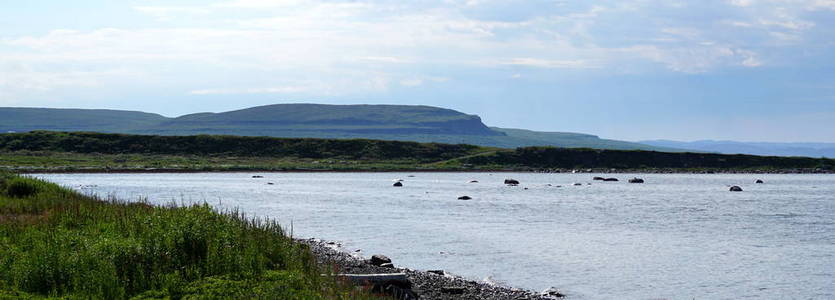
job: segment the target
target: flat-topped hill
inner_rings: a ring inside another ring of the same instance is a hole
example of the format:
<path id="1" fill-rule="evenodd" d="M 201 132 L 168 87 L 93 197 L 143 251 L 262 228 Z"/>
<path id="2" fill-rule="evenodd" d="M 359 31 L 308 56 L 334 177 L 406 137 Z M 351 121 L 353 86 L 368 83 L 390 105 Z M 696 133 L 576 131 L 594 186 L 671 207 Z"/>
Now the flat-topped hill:
<path id="1" fill-rule="evenodd" d="M 155 114 L 132 111 L 35 108 L 0 108 L 0 132 L 25 132 L 37 130 L 64 131 L 82 131 L 114 133 L 169 135 L 219 135 L 262 136 L 294 138 L 365 139 L 466 144 L 494 147 L 510 148 L 533 146 L 578 147 L 604 149 L 678 151 L 676 149 L 644 145 L 638 143 L 601 139 L 594 135 L 560 132 L 541 132 L 519 129 L 489 127 L 483 123 L 480 117 L 449 109 L 427 106 L 401 105 L 334 105 L 312 104 L 277 104 L 219 113 L 199 113 L 170 118 Z"/>

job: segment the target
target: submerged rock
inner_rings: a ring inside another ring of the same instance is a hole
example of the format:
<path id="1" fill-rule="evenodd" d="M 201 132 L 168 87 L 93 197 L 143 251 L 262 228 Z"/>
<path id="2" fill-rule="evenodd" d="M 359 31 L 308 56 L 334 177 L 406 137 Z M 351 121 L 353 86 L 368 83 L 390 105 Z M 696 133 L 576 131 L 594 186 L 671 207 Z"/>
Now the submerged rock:
<path id="1" fill-rule="evenodd" d="M 395 187 L 402 187 L 403 185 L 403 183 L 399 181 L 397 182 L 396 182 L 392 185 Z"/>
<path id="2" fill-rule="evenodd" d="M 734 192 L 741 192 L 743 191 L 741 187 L 737 186 L 734 186 L 730 187 L 729 191 Z"/>
<path id="3" fill-rule="evenodd" d="M 575 183 L 572 185 L 577 186 L 581 186 L 584 184 L 580 183 Z"/>
<path id="4" fill-rule="evenodd" d="M 755 183 L 760 184 L 764 183 L 764 181 L 760 179 L 757 179 L 755 182 Z"/>
<path id="5" fill-rule="evenodd" d="M 629 179 L 628 183 L 644 183 L 644 180 L 640 178 L 636 178 L 638 177 L 630 179 Z"/>
<path id="6" fill-rule="evenodd" d="M 593 177 L 593 180 L 602 181 L 606 179 L 602 177 Z"/>
<path id="7" fill-rule="evenodd" d="M 469 181 L 469 183 L 478 183 L 480 182 L 476 180 L 473 180 Z"/>
<path id="8" fill-rule="evenodd" d="M 459 197 L 458 196 L 458 200 L 470 200 L 473 199 L 469 196 L 465 196 L 467 195 Z"/>
<path id="9" fill-rule="evenodd" d="M 264 177 L 259 175 L 256 175 L 252 176 L 252 178 L 264 178 Z"/>
<path id="10" fill-rule="evenodd" d="M 504 182 L 504 184 L 511 185 L 518 185 L 520 184 L 518 180 L 512 179 L 505 179 Z"/>
<path id="11" fill-rule="evenodd" d="M 620 181 L 616 178 L 606 178 L 604 179 L 603 180 L 603 181 L 610 182 L 616 182 Z"/>

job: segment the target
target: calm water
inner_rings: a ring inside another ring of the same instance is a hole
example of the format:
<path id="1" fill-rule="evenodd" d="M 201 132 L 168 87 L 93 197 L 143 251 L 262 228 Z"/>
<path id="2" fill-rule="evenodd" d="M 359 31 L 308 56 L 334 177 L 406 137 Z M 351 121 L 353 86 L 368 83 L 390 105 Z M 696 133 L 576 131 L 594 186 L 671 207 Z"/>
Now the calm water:
<path id="1" fill-rule="evenodd" d="M 153 203 L 205 202 L 223 208 L 238 208 L 252 216 L 270 216 L 293 228 L 296 236 L 341 241 L 347 250 L 361 249 L 365 255 L 380 253 L 390 256 L 397 265 L 418 269 L 443 269 L 461 276 L 535 290 L 555 286 L 577 299 L 835 299 L 835 175 L 641 175 L 648 183 L 631 185 L 624 181 L 633 175 L 617 175 L 622 182 L 591 182 L 591 174 L 386 173 L 213 173 L 209 174 L 53 174 L 36 176 L 104 197 L 111 194 L 128 201 L 146 197 Z M 521 180 L 520 187 L 508 187 L 501 184 L 506 177 Z M 727 185 L 741 185 L 745 192 L 729 193 Z M 397 177 L 405 180 L 402 189 L 390 186 Z M 458 201 L 461 195 L 470 195 L 474 200 Z M 252 179 L 251 175 L 264 175 L 264 179 Z M 752 183 L 762 177 L 766 184 Z M 583 186 L 570 185 L 581 181 Z"/>

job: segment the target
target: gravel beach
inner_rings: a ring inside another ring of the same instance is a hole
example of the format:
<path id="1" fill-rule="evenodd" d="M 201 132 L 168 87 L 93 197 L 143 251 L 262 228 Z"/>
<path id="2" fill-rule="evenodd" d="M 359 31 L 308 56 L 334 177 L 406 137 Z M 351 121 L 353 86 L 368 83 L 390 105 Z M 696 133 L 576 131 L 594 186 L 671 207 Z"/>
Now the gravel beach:
<path id="1" fill-rule="evenodd" d="M 420 271 L 399 267 L 383 267 L 372 264 L 370 259 L 353 255 L 341 250 L 338 243 L 318 240 L 319 239 L 304 239 L 298 241 L 308 245 L 320 263 L 335 265 L 339 269 L 339 273 L 346 274 L 378 274 L 405 273 L 411 284 L 412 291 L 419 299 L 428 300 L 464 299 L 481 300 L 528 299 L 532 300 L 563 299 L 555 292 L 550 295 L 519 289 L 493 285 L 487 283 L 468 280 L 446 274 L 442 270 L 432 271 Z"/>

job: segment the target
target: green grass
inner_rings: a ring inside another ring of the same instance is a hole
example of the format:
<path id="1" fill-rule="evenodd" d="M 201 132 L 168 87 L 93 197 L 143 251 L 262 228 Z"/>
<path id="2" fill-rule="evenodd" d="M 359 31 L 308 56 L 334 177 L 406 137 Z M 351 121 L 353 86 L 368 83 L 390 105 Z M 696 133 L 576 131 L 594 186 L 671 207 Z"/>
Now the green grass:
<path id="1" fill-rule="evenodd" d="M 221 213 L 206 205 L 180 207 L 172 205 L 164 207 L 91 198 L 40 180 L 0 173 L 0 299 L 30 298 L 85 299 L 198 299 L 214 298 L 271 299 L 370 299 L 371 296 L 342 285 L 329 276 L 321 276 L 329 267 L 317 265 L 307 247 L 293 241 L 275 221 L 248 218 L 236 211 Z"/>
<path id="2" fill-rule="evenodd" d="M 681 171 L 698 170 L 791 171 L 814 172 L 835 170 L 835 160 L 799 157 L 778 157 L 628 150 L 601 150 L 582 148 L 529 147 L 513 149 L 494 148 L 460 144 L 446 144 L 367 140 L 351 140 L 218 136 L 164 136 L 109 134 L 82 132 L 39 132 L 0 134 L 0 169 L 22 172 L 70 172 L 145 171 L 149 169 L 162 169 L 176 171 L 280 171 L 307 170 L 334 171 L 393 171 L 426 170 L 448 171 L 471 170 L 509 170 L 578 169 L 657 170 L 661 169 Z"/>
<path id="3" fill-rule="evenodd" d="M 36 152 L 28 151 L 0 152 L 0 169 L 31 172 L 54 171 L 92 171 L 161 169 L 191 171 L 233 171 L 256 170 L 278 171 L 287 170 L 323 170 L 346 171 L 387 170 L 417 170 L 422 169 L 445 170 L 455 170 L 461 168 L 460 164 L 446 164 L 442 165 L 432 162 L 425 162 L 414 159 L 369 159 L 329 158 L 320 159 L 308 158 L 263 156 L 255 157 L 216 155 L 199 156 L 195 155 L 123 154 L 94 154 L 63 152 Z"/>

